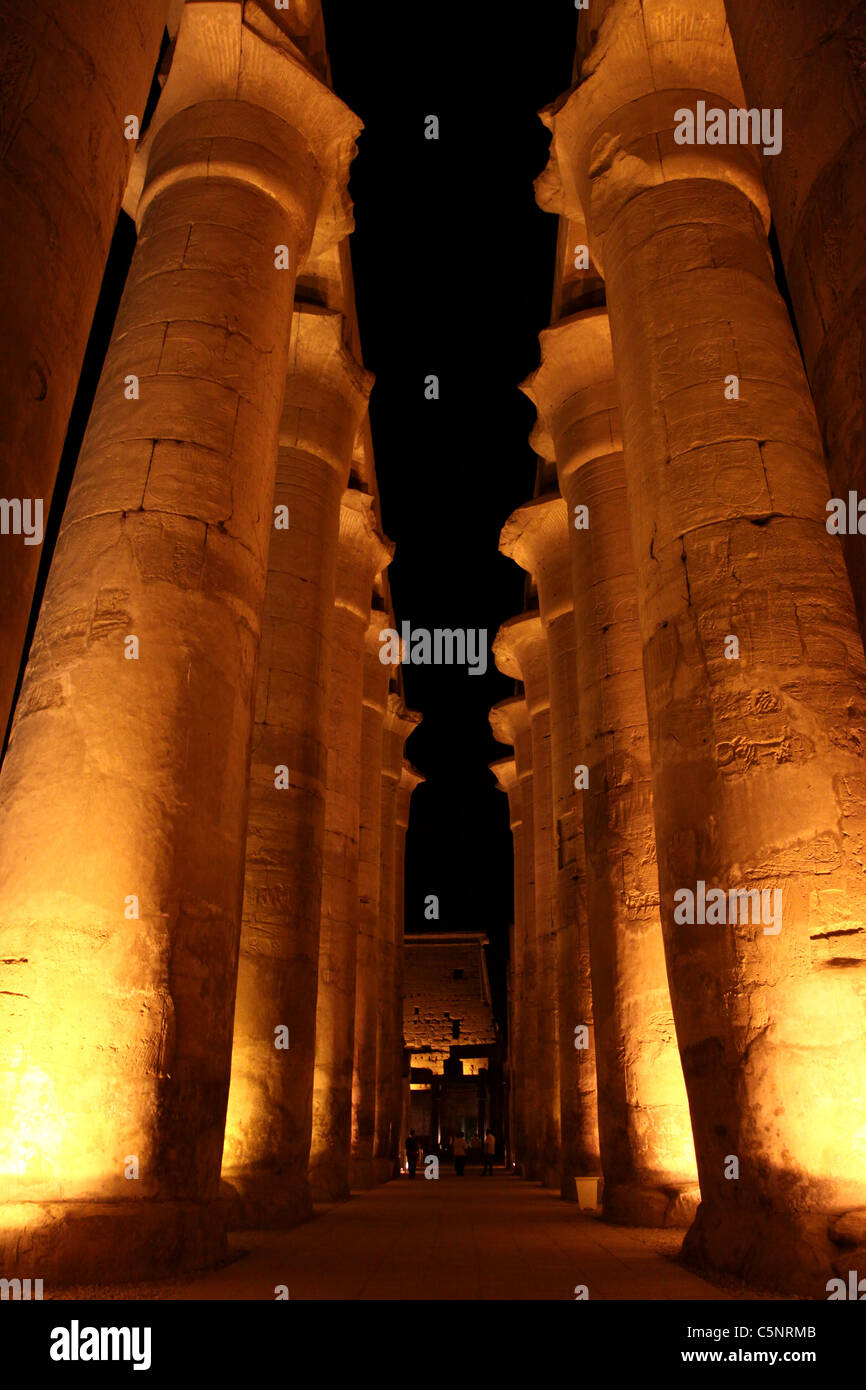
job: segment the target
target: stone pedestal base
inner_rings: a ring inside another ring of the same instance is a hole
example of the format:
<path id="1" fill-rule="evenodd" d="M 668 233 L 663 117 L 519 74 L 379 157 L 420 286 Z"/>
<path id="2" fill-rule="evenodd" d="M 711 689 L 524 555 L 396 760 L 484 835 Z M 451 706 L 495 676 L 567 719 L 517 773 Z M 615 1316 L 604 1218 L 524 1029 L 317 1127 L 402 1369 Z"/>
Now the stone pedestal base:
<path id="1" fill-rule="evenodd" d="M 604 1179 L 600 1176 L 576 1176 L 568 1183 L 564 1183 L 563 1187 L 572 1189 L 567 1198 L 577 1202 L 580 1210 L 597 1211 L 600 1203 Z M 562 1196 L 566 1196 L 565 1190 Z"/>
<path id="2" fill-rule="evenodd" d="M 700 1190 L 696 1182 L 652 1187 L 620 1185 L 605 1191 L 603 1203 L 603 1218 L 613 1224 L 659 1228 L 688 1228 L 694 1219 L 700 1202 Z"/>
<path id="3" fill-rule="evenodd" d="M 271 1174 L 245 1175 L 228 1172 L 221 1186 L 221 1205 L 224 1211 L 226 1226 L 229 1230 L 252 1229 L 277 1229 L 290 1228 L 311 1218 L 313 1214 L 310 1188 L 306 1175 L 299 1177 L 294 1174 Z"/>
<path id="4" fill-rule="evenodd" d="M 194 1272 L 214 1265 L 227 1255 L 225 1219 L 219 1203 L 205 1203 L 137 1200 L 125 1202 L 71 1202 L 11 1204 L 0 1206 L 0 1269 L 4 1277 L 42 1278 L 47 1288 L 58 1285 L 137 1282 Z"/>
<path id="5" fill-rule="evenodd" d="M 847 1281 L 849 1269 L 858 1271 L 858 1279 L 866 1275 L 865 1249 L 840 1238 L 839 1231 L 844 1228 L 844 1217 L 826 1213 L 789 1214 L 765 1213 L 751 1209 L 738 1212 L 711 1208 L 703 1201 L 684 1241 L 680 1258 L 685 1266 L 700 1274 L 727 1273 L 760 1290 L 788 1293 L 824 1300 L 829 1297 L 828 1280 L 840 1277 Z"/>

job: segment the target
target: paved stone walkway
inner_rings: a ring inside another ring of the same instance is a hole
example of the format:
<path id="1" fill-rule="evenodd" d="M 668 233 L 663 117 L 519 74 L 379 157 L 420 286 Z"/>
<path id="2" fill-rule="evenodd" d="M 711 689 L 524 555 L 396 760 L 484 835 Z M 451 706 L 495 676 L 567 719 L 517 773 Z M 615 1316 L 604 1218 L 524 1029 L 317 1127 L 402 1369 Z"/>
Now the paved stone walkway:
<path id="1" fill-rule="evenodd" d="M 471 1168 L 462 1180 L 446 1169 L 438 1180 L 400 1178 L 374 1190 L 357 1193 L 350 1202 L 327 1208 L 310 1222 L 284 1233 L 240 1233 L 232 1237 L 233 1248 L 249 1252 L 229 1265 L 157 1296 L 179 1299 L 273 1299 L 276 1285 L 287 1285 L 291 1300 L 448 1300 L 574 1300 L 575 1285 L 586 1284 L 591 1300 L 715 1300 L 731 1296 L 684 1270 L 653 1248 L 647 1237 L 607 1225 L 551 1192 L 498 1171 L 492 1180 Z"/>

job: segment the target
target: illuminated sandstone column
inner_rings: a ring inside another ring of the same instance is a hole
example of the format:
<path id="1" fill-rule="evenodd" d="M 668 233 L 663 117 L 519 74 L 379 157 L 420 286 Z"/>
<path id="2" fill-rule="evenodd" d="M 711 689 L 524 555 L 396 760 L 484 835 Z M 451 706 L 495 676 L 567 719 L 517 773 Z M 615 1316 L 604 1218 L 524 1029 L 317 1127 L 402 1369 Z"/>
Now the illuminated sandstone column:
<path id="1" fill-rule="evenodd" d="M 556 941 L 553 917 L 554 884 L 549 734 L 550 720 L 545 638 L 537 612 L 519 616 L 500 627 L 494 646 L 496 665 L 507 675 L 523 681 L 530 728 L 533 814 L 532 833 L 534 910 L 531 921 L 527 915 L 527 940 L 524 950 L 524 973 L 530 995 L 531 1022 L 527 1018 L 528 1047 L 525 1065 L 533 1086 L 532 1117 L 525 1117 L 534 1130 L 537 1157 L 532 1175 L 548 1186 L 559 1186 L 560 1109 L 557 1016 Z M 526 757 L 519 752 L 516 737 L 509 739 L 515 746 L 519 776 L 523 773 Z M 526 792 L 524 788 L 522 804 L 526 826 Z M 530 967 L 530 949 L 535 967 Z"/>
<path id="2" fill-rule="evenodd" d="M 835 1214 L 866 1203 L 866 1062 L 863 997 L 866 668 L 840 545 L 825 529 L 827 481 L 815 417 L 787 314 L 776 289 L 765 236 L 767 211 L 754 150 L 741 146 L 677 145 L 673 135 L 676 111 L 704 99 L 743 104 L 721 4 L 669 5 L 651 13 L 628 0 L 615 0 L 607 12 L 585 81 L 547 118 L 553 129 L 553 160 L 539 193 L 557 211 L 587 212 L 593 258 L 605 277 L 619 393 L 647 697 L 663 925 L 671 993 L 692 1117 L 703 1203 L 683 1249 L 691 1263 L 732 1270 L 757 1283 L 824 1297 L 833 1249 L 826 1231 Z M 700 884 L 715 891 L 710 924 L 700 922 Z M 735 896 L 766 890 L 766 905 Z"/>
<path id="3" fill-rule="evenodd" d="M 10 994 L 4 997 L 0 1070 L 0 1264 L 7 1268 L 20 1241 L 37 1275 L 123 1279 L 199 1265 L 220 1254 L 223 1236 L 216 1203 L 229 1075 L 256 664 L 295 273 L 276 267 L 274 247 L 287 246 L 291 268 L 305 255 L 319 207 L 330 207 L 352 151 L 358 122 L 260 18 L 261 40 L 241 19 L 238 5 L 187 5 L 138 213 L 139 239 L 68 502 L 0 785 L 0 935 Z M 137 399 L 124 395 L 131 374 L 137 378 Z"/>
<path id="4" fill-rule="evenodd" d="M 388 700 L 390 678 L 394 668 L 378 660 L 383 649 L 379 634 L 389 626 L 389 615 L 383 607 L 374 607 L 370 612 L 365 641 L 361 750 L 361 787 L 359 833 L 359 881 L 360 909 L 357 945 L 354 1062 L 352 1097 L 352 1143 L 351 1186 L 367 1188 L 375 1185 L 374 1155 L 379 1015 L 379 913 L 381 862 L 381 794 L 383 755 L 383 729 Z"/>
<path id="5" fill-rule="evenodd" d="M 522 1131 L 522 1124 L 518 1112 L 517 1089 L 515 1082 L 515 1055 L 512 1050 L 511 1040 L 518 1036 L 520 1028 L 517 1012 L 514 979 L 514 964 L 517 958 L 516 935 L 514 922 L 509 926 L 509 956 L 506 969 L 507 1019 L 507 1035 L 509 1043 L 504 1062 L 507 1108 L 507 1130 L 505 1150 L 506 1167 L 516 1168 L 519 1160 L 515 1147 L 515 1136 Z"/>
<path id="6" fill-rule="evenodd" d="M 598 1099 L 596 1068 L 597 1034 L 595 1028 L 590 959 L 590 930 L 587 913 L 582 791 L 575 788 L 580 742 L 578 718 L 577 663 L 568 518 L 563 500 L 556 494 L 543 496 L 512 513 L 501 533 L 500 549 L 532 575 L 538 593 L 540 618 L 546 641 L 550 706 L 550 750 L 554 859 L 554 909 L 559 1017 L 559 1074 L 562 1148 L 560 1186 L 563 1197 L 576 1201 L 575 1177 L 600 1175 Z"/>
<path id="7" fill-rule="evenodd" d="M 866 69 L 862 57 L 866 44 L 866 11 L 848 0 L 796 0 L 763 0 L 759 6 L 747 0 L 726 0 L 725 8 L 748 106 L 781 114 L 778 152 L 763 157 L 763 170 L 803 353 L 826 449 L 832 494 L 848 503 L 849 488 L 866 499 L 865 423 L 860 344 L 866 335 L 866 277 L 861 234 L 866 217 Z M 866 636 L 866 550 L 855 520 L 854 533 L 843 540 L 862 632 Z"/>
<path id="8" fill-rule="evenodd" d="M 516 760 L 512 757 L 498 760 L 490 765 L 498 786 L 507 795 L 509 807 L 509 820 L 513 844 L 514 888 L 514 920 L 510 934 L 510 967 L 508 1055 L 510 1083 L 509 1097 L 511 1125 L 511 1162 L 524 1166 L 527 1146 L 527 1127 L 525 1119 L 527 1080 L 522 1050 L 524 1045 L 522 1002 L 524 994 L 524 956 L 526 899 L 530 886 L 527 872 L 525 838 L 521 812 L 521 785 L 518 777 Z"/>
<path id="9" fill-rule="evenodd" d="M 690 1119 L 670 1000 L 659 908 L 651 775 L 641 645 L 607 310 L 593 307 L 542 333 L 542 365 L 524 387 L 541 416 L 532 442 L 541 453 L 556 459 L 564 501 L 536 503 L 521 512 L 555 534 L 544 547 L 549 567 L 561 552 L 573 567 L 574 614 L 577 640 L 576 685 L 568 707 L 579 713 L 571 732 L 575 762 L 585 769 L 585 790 L 579 791 L 584 813 L 600 1131 L 605 1215 L 620 1223 L 650 1225 L 689 1224 L 699 1199 Z M 547 591 L 555 577 L 539 568 L 537 581 L 544 614 Z"/>
<path id="10" fill-rule="evenodd" d="M 426 779 L 404 757 L 396 797 L 395 905 L 395 987 L 394 991 L 395 1023 L 395 1096 L 393 1102 L 398 1134 L 398 1166 L 402 1162 L 403 1144 L 406 1133 L 406 1110 L 405 1101 L 408 1079 L 404 1082 L 403 1072 L 404 1066 L 403 1003 L 404 992 L 405 926 L 405 859 L 406 837 L 409 824 L 411 801 L 415 788 Z"/>
<path id="11" fill-rule="evenodd" d="M 377 1034 L 376 1099 L 374 1151 L 374 1175 L 380 1183 L 396 1175 L 401 1070 L 397 1063 L 402 1057 L 402 996 L 398 994 L 397 952 L 402 956 L 402 939 L 398 945 L 396 924 L 397 856 L 397 805 L 398 789 L 403 773 L 403 748 L 405 741 L 420 721 L 420 715 L 406 709 L 399 695 L 391 693 L 388 698 L 383 725 L 380 825 L 380 886 L 377 937 L 377 983 L 379 999 L 379 1026 Z"/>
<path id="12" fill-rule="evenodd" d="M 0 496 L 5 499 L 40 499 L 45 525 L 90 327 L 136 139 L 129 115 L 141 123 L 159 52 L 169 0 L 114 0 L 71 6 L 56 0 L 33 5 L 6 2 L 2 7 L 4 81 L 0 98 L 0 128 L 3 132 L 0 166 L 0 280 L 4 322 L 0 363 Z M 6 731 L 41 553 L 35 531 L 27 544 L 22 534 L 0 537 L 0 591 L 3 595 L 3 640 L 0 646 L 0 726 Z"/>
<path id="13" fill-rule="evenodd" d="M 359 922 L 358 858 L 361 781 L 361 736 L 364 652 L 373 582 L 390 561 L 394 547 L 380 536 L 370 496 L 351 488 L 342 495 L 327 715 L 328 762 L 323 867 L 321 938 L 319 948 L 318 990 L 310 1179 L 314 1199 L 331 1201 L 348 1198 L 351 1145 L 351 1105 L 355 1020 L 356 957 Z"/>
<path id="14" fill-rule="evenodd" d="M 327 695 L 341 502 L 348 479 L 354 440 L 373 382 L 343 345 L 344 317 L 303 304 L 295 314 L 284 398 L 258 674 L 255 723 L 251 759 L 244 900 L 222 1176 L 237 1193 L 230 1212 L 231 1224 L 256 1228 L 293 1224 L 311 1213 L 308 1171 L 311 1135 L 327 757 Z"/>
<path id="15" fill-rule="evenodd" d="M 535 879 L 535 936 L 537 956 L 538 1045 L 535 1074 L 539 1100 L 539 1177 L 545 1186 L 561 1186 L 558 1000 L 555 861 L 550 738 L 550 708 L 547 639 L 537 610 L 514 617 L 500 628 L 494 647 L 495 662 L 503 673 L 523 682 L 531 728 L 534 810 Z"/>

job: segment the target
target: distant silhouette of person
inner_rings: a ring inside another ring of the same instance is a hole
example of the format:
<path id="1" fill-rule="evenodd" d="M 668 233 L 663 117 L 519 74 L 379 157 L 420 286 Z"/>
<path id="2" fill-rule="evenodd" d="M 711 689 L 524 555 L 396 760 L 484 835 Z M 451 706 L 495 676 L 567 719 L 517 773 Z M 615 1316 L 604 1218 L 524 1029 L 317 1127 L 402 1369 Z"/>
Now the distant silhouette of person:
<path id="1" fill-rule="evenodd" d="M 463 1176 L 465 1167 L 467 1152 L 467 1143 L 462 1131 L 459 1131 L 453 1142 L 452 1150 L 454 1158 L 454 1162 L 455 1172 L 457 1176 Z"/>
<path id="2" fill-rule="evenodd" d="M 487 1175 L 493 1176 L 493 1164 L 496 1146 L 496 1139 L 492 1130 L 487 1127 L 483 1144 L 483 1161 L 482 1176 Z"/>
<path id="3" fill-rule="evenodd" d="M 419 1141 L 415 1134 L 414 1129 L 411 1129 L 405 1143 L 409 1176 L 411 1178 L 416 1177 L 416 1172 L 419 1153 Z"/>

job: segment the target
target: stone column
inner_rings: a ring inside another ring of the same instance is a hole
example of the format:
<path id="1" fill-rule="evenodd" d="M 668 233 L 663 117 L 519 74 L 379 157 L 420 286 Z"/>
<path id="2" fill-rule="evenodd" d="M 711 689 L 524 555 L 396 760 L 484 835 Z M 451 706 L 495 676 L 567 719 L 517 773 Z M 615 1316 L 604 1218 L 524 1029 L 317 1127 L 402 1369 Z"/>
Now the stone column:
<path id="1" fill-rule="evenodd" d="M 515 1067 L 513 1047 L 513 1040 L 519 1036 L 519 1022 L 515 992 L 515 962 L 517 958 L 516 935 L 514 922 L 509 926 L 509 957 L 506 969 L 507 1015 L 507 1033 L 508 1045 L 503 1060 L 503 1072 L 505 1091 L 504 1119 L 507 1128 L 504 1138 L 505 1168 L 517 1167 L 517 1156 L 515 1150 L 515 1137 L 520 1126 L 515 1078 Z"/>
<path id="2" fill-rule="evenodd" d="M 528 1084 L 522 1052 L 524 1044 L 522 1001 L 524 993 L 524 957 L 526 898 L 529 890 L 524 829 L 521 813 L 521 786 L 517 773 L 516 759 L 512 757 L 498 760 L 490 765 L 498 786 L 508 797 L 509 819 L 513 845 L 514 896 L 514 918 L 509 937 L 508 1050 L 510 1142 L 512 1162 L 524 1166 L 527 1142 L 527 1127 L 525 1117 Z"/>
<path id="3" fill-rule="evenodd" d="M 562 1151 L 560 1177 L 561 1195 L 570 1200 L 577 1200 L 574 1178 L 600 1175 L 598 1096 L 596 1069 L 597 1043 L 590 958 L 590 927 L 587 910 L 582 791 L 576 788 L 577 763 L 581 761 L 578 715 L 577 664 L 568 517 L 561 496 L 542 496 L 513 513 L 503 529 L 499 548 L 532 575 L 538 594 L 540 618 L 546 641 L 550 706 L 550 749 L 554 861 L 554 921 L 556 929 L 556 964 L 559 1007 L 559 1071 Z"/>
<path id="4" fill-rule="evenodd" d="M 763 157 L 763 171 L 809 379 L 825 444 L 832 493 L 847 504 L 849 489 L 866 499 L 866 464 L 862 345 L 866 332 L 866 266 L 861 233 L 866 219 L 866 72 L 862 57 L 866 44 L 866 12 L 847 0 L 797 0 L 766 0 L 758 6 L 746 0 L 726 0 L 725 9 L 748 105 L 775 115 L 780 144 Z M 866 638 L 866 551 L 855 513 L 853 531 L 843 541 L 862 633 Z"/>
<path id="5" fill-rule="evenodd" d="M 495 663 L 505 674 L 523 682 L 531 728 L 533 779 L 535 867 L 535 932 L 538 978 L 538 1048 L 535 1074 L 539 1100 L 539 1178 L 545 1186 L 561 1186 L 560 1138 L 560 1087 L 558 970 L 557 966 L 558 946 L 555 915 L 555 862 L 550 737 L 550 702 L 546 635 L 537 609 L 510 620 L 500 628 L 494 647 Z"/>
<path id="6" fill-rule="evenodd" d="M 400 1091 L 402 1047 L 402 994 L 398 994 L 397 953 L 402 957 L 402 938 L 398 943 L 396 926 L 397 852 L 397 805 L 398 789 L 403 773 L 403 748 L 405 741 L 420 721 L 420 716 L 406 709 L 399 695 L 392 693 L 388 696 L 383 725 L 381 804 L 380 813 L 380 886 L 377 943 L 377 973 L 379 1026 L 377 1035 L 376 1102 L 374 1150 L 374 1174 L 377 1181 L 384 1182 L 396 1175 Z"/>
<path id="7" fill-rule="evenodd" d="M 395 984 L 394 995 L 395 1017 L 395 1112 L 398 1123 L 398 1172 L 402 1163 L 403 1143 L 407 1130 L 409 1074 L 404 1077 L 405 1053 L 403 1026 L 404 974 L 405 950 L 405 851 L 412 796 L 416 787 L 426 779 L 404 757 L 396 797 L 395 908 Z"/>
<path id="8" fill-rule="evenodd" d="M 840 544 L 825 530 L 827 479 L 814 412 L 787 314 L 776 288 L 766 240 L 767 209 L 755 153 L 745 146 L 677 144 L 678 111 L 705 99 L 738 108 L 742 95 L 720 3 L 667 7 L 651 14 L 631 0 L 615 0 L 607 12 L 586 78 L 548 119 L 553 128 L 553 161 L 539 191 L 550 207 L 587 215 L 593 258 L 605 277 L 619 393 L 647 697 L 662 911 L 671 992 L 693 1124 L 703 1203 L 683 1249 L 691 1264 L 730 1270 L 758 1284 L 824 1297 L 834 1251 L 826 1231 L 837 1213 L 866 1204 L 866 1022 L 863 1003 L 866 667 Z"/>
<path id="9" fill-rule="evenodd" d="M 534 1090 L 524 1117 L 529 1139 L 528 1175 L 550 1186 L 559 1186 L 559 1106 L 555 952 L 552 913 L 553 876 L 548 701 L 544 641 L 539 618 L 530 614 L 502 625 L 493 650 L 498 668 L 518 680 L 514 672 L 526 670 L 525 701 L 497 705 L 491 713 L 495 735 L 513 743 L 521 785 L 521 808 L 528 848 L 532 854 L 532 913 L 527 912 L 523 959 L 527 996 L 522 1010 L 526 1035 L 524 1054 L 525 1077 Z M 524 707 L 529 726 L 525 731 L 520 723 Z"/>
<path id="10" fill-rule="evenodd" d="M 351 1105 L 355 1023 L 356 958 L 359 924 L 358 860 L 361 783 L 361 738 L 364 651 L 373 582 L 390 561 L 394 548 L 378 532 L 372 497 L 351 488 L 344 493 L 341 509 L 327 717 L 328 764 L 323 867 L 322 918 L 319 958 L 310 1181 L 314 1200 L 331 1201 L 348 1198 L 351 1146 Z"/>
<path id="11" fill-rule="evenodd" d="M 379 661 L 384 649 L 379 634 L 390 625 L 385 607 L 374 607 L 370 613 L 365 642 L 361 752 L 361 788 L 359 834 L 359 877 L 360 913 L 357 954 L 354 1061 L 352 1100 L 352 1187 L 368 1188 L 375 1185 L 374 1156 L 379 1015 L 379 957 L 377 949 L 379 928 L 383 731 L 392 667 Z"/>
<path id="12" fill-rule="evenodd" d="M 302 304 L 295 315 L 282 418 L 261 646 L 251 764 L 244 899 L 222 1176 L 235 1192 L 230 1211 L 232 1225 L 256 1228 L 294 1224 L 312 1212 L 308 1173 L 311 1137 L 327 755 L 327 696 L 341 503 L 348 479 L 354 441 L 373 381 L 343 345 L 343 315 Z"/>
<path id="13" fill-rule="evenodd" d="M 564 500 L 544 503 L 544 511 L 554 511 L 558 540 L 572 566 L 577 644 L 574 755 L 586 779 L 580 795 L 584 809 L 601 1152 L 605 1216 L 624 1224 L 655 1225 L 690 1224 L 699 1198 L 691 1126 L 670 1000 L 659 909 L 651 772 L 641 645 L 609 325 L 605 308 L 590 308 L 542 333 L 542 365 L 524 388 L 539 410 L 539 426 L 532 439 L 537 449 L 556 461 Z M 543 613 L 549 582 L 541 572 L 538 581 Z"/>
<path id="14" fill-rule="evenodd" d="M 514 840 L 515 872 L 514 936 L 516 972 L 514 978 L 513 1010 L 518 1022 L 516 1049 L 509 1043 L 513 1082 L 516 1096 L 518 1130 L 522 1137 L 522 1150 L 518 1157 L 521 1176 L 536 1179 L 539 1169 L 539 1147 L 540 1115 L 538 1109 L 538 1094 L 530 1078 L 535 1078 L 538 1040 L 537 964 L 535 938 L 535 859 L 533 773 L 531 727 L 524 697 L 513 697 L 494 706 L 490 711 L 489 720 L 495 738 L 502 743 L 513 745 L 517 784 L 515 791 L 515 808 L 520 813 L 520 832 Z"/>
<path id="15" fill-rule="evenodd" d="M 138 212 L 139 239 L 65 515 L 0 784 L 0 936 L 7 972 L 0 1113 L 0 1263 L 6 1269 L 25 1247 L 34 1274 L 88 1281 L 150 1276 L 203 1264 L 222 1250 L 222 1225 L 215 1208 L 229 1077 L 254 685 L 295 274 L 275 268 L 275 245 L 288 246 L 291 268 L 304 256 L 319 209 L 344 174 L 358 122 L 263 21 L 267 42 L 241 23 L 239 5 L 187 5 Z M 124 396 L 130 373 L 138 378 L 138 399 Z"/>
<path id="16" fill-rule="evenodd" d="M 59 0 L 46 0 L 38 5 L 5 3 L 2 14 L 2 63 L 0 187 L 0 280 L 4 322 L 0 366 L 0 497 L 41 502 L 42 525 L 26 542 L 23 534 L 0 536 L 0 591 L 3 595 L 3 640 L 0 646 L 0 726 L 6 732 L 40 559 L 40 546 L 90 328 L 136 140 L 126 117 L 142 121 L 168 9 L 168 0 L 115 1 L 71 6 Z"/>

